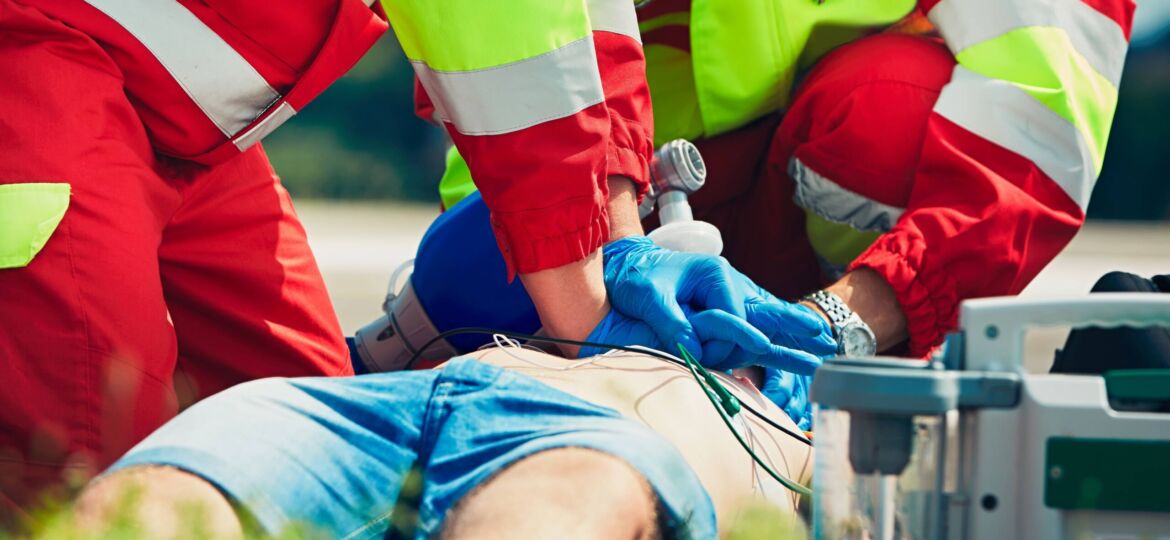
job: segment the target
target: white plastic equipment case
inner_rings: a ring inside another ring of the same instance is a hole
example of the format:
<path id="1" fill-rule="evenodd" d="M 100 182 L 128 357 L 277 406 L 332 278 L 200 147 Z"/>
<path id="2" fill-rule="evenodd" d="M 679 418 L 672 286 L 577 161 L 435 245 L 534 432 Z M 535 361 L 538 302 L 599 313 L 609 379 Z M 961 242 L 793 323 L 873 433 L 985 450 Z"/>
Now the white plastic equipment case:
<path id="1" fill-rule="evenodd" d="M 1024 373 L 1023 336 L 1028 328 L 1040 326 L 1170 326 L 1170 295 L 1109 293 L 1057 300 L 998 298 L 966 301 L 961 308 L 960 331 L 949 338 L 945 353 L 930 363 L 897 359 L 835 359 L 824 364 L 813 380 L 812 399 L 816 405 L 813 528 L 815 538 L 1031 539 L 1170 539 L 1170 371 L 1115 371 L 1102 376 Z"/>

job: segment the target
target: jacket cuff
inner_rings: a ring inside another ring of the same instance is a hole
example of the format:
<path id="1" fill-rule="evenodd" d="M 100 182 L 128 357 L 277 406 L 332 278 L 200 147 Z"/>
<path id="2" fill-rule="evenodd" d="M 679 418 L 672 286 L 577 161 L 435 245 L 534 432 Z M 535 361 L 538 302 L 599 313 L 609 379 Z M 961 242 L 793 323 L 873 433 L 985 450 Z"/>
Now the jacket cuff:
<path id="1" fill-rule="evenodd" d="M 517 273 L 531 273 L 561 266 L 581 260 L 599 249 L 609 239 L 609 224 L 604 190 L 599 190 L 596 196 L 574 198 L 552 207 L 509 212 L 492 212 L 491 223 L 501 253 L 507 266 L 509 283 Z"/>
<path id="2" fill-rule="evenodd" d="M 884 278 L 893 288 L 907 321 L 909 356 L 924 358 L 930 354 L 957 325 L 957 310 L 958 298 L 956 285 L 950 277 L 939 271 L 923 270 L 925 243 L 919 238 L 887 233 L 881 237 L 849 265 L 848 271 L 863 267 L 871 268 Z"/>
<path id="3" fill-rule="evenodd" d="M 607 152 L 607 175 L 620 175 L 628 177 L 634 181 L 639 202 L 649 189 L 649 164 L 653 151 L 653 143 L 642 125 L 638 122 L 624 118 L 611 110 L 609 113 L 611 129 Z"/>

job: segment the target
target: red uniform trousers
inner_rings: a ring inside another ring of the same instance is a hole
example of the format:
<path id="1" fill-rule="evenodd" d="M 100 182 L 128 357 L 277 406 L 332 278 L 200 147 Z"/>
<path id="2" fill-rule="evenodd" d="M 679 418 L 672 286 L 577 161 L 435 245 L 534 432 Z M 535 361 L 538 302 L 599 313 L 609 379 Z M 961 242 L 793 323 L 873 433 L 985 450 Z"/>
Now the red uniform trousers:
<path id="1" fill-rule="evenodd" d="M 0 516 L 28 505 L 39 489 L 99 470 L 191 402 L 242 381 L 268 376 L 335 375 L 352 373 L 342 335 L 319 273 L 289 199 L 259 146 L 218 166 L 206 167 L 156 156 L 136 112 L 122 90 L 123 75 L 102 49 L 86 36 L 34 10 L 5 2 L 0 5 L 0 184 L 63 182 L 72 187 L 69 208 L 43 248 L 26 267 L 0 269 L 0 484 Z"/>
<path id="2" fill-rule="evenodd" d="M 858 194 L 894 206 L 905 207 L 914 179 L 930 113 L 943 86 L 949 81 L 955 61 L 940 40 L 895 34 L 881 34 L 842 46 L 822 59 L 799 86 L 788 110 L 781 116 L 768 117 L 729 133 L 697 143 L 708 165 L 708 184 L 692 198 L 696 218 L 711 222 L 722 231 L 725 244 L 724 255 L 735 266 L 770 291 L 785 298 L 794 299 L 826 285 L 829 279 L 823 272 L 805 231 L 805 211 L 793 203 L 794 185 L 788 173 L 789 163 L 795 153 L 807 166 L 830 175 L 835 183 Z"/>

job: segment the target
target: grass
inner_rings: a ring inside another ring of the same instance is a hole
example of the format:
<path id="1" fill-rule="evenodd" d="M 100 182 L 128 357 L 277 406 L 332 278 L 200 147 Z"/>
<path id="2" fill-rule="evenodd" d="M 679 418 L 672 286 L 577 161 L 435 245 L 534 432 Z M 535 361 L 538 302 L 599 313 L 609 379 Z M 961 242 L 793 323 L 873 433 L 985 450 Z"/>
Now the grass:
<path id="1" fill-rule="evenodd" d="M 72 506 L 62 497 L 47 502 L 21 522 L 16 530 L 0 531 L 0 540 L 35 539 L 70 540 L 92 540 L 96 539 L 127 540 L 166 538 L 177 540 L 196 540 L 219 537 L 208 524 L 209 511 L 195 502 L 182 506 L 170 516 L 160 516 L 163 522 L 176 521 L 158 526 L 159 514 L 150 514 L 143 503 L 145 495 L 140 488 L 129 488 L 101 521 L 105 526 L 99 529 L 79 522 Z M 735 521 L 723 530 L 722 537 L 731 540 L 803 540 L 809 537 L 800 515 L 784 511 L 760 501 L 750 501 L 737 513 Z M 390 521 L 386 538 L 414 538 L 417 526 L 418 507 L 422 486 L 421 474 L 416 469 L 406 476 Z M 244 538 L 294 540 L 329 538 L 327 534 L 309 524 L 293 524 L 275 535 L 266 535 L 254 520 L 248 519 L 246 512 L 237 511 L 243 520 Z M 147 528 L 143 523 L 152 523 Z M 151 510 L 158 512 L 157 506 Z"/>
<path id="2" fill-rule="evenodd" d="M 40 509 L 33 512 L 13 529 L 0 530 L 0 540 L 135 540 L 160 538 L 157 528 L 142 526 L 146 517 L 140 514 L 143 492 L 132 489 L 126 492 L 103 521 L 104 527 L 96 528 L 79 522 L 71 504 L 57 500 L 44 502 Z M 198 540 L 221 537 L 210 528 L 207 509 L 195 502 L 180 507 L 175 513 L 178 522 L 173 526 L 174 534 L 165 536 L 172 540 Z M 253 521 L 243 518 L 244 539 L 294 540 L 325 539 L 330 537 L 309 524 L 294 524 L 273 535 L 268 535 Z"/>

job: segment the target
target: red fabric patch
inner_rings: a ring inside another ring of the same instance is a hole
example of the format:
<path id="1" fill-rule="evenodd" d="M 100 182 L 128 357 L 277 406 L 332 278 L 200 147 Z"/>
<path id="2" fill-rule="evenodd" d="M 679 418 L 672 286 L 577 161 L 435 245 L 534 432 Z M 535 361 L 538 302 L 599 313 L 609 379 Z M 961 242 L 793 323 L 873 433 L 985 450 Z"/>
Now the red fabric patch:
<path id="1" fill-rule="evenodd" d="M 580 260 L 600 247 L 607 236 L 608 222 L 604 209 L 608 196 L 605 153 L 609 138 L 609 114 L 603 102 L 587 108 L 571 116 L 549 121 L 518 131 L 501 135 L 469 136 L 461 134 L 450 124 L 446 124 L 448 133 L 467 162 L 477 186 L 490 210 L 498 243 L 512 278 L 516 272 L 527 273 L 560 266 Z"/>
<path id="2" fill-rule="evenodd" d="M 416 75 L 413 82 L 414 86 L 413 94 L 415 115 L 421 119 L 429 123 L 434 124 L 440 121 L 435 116 L 436 109 L 432 101 Z"/>
<path id="3" fill-rule="evenodd" d="M 313 31 L 290 33 L 290 28 L 273 25 L 271 8 L 259 4 L 235 2 L 238 7 L 223 17 L 203 2 L 184 0 L 183 4 L 241 54 L 279 92 L 287 92 L 285 98 L 298 111 L 351 67 L 388 28 L 379 10 L 371 10 L 358 0 L 345 0 L 326 9 L 319 6 L 311 10 L 284 10 L 282 17 L 299 20 L 293 30 L 313 27 Z M 114 62 L 125 81 L 125 91 L 147 128 L 153 145 L 160 153 L 208 164 L 220 163 L 239 154 L 238 150 L 190 98 L 159 61 L 135 38 L 111 18 L 82 0 L 27 0 L 28 4 L 86 34 L 100 45 Z M 288 35 L 298 35 L 297 44 L 275 45 L 271 37 L 274 32 L 281 35 L 279 42 L 289 44 Z M 328 17 L 316 18 L 321 9 L 330 12 Z M 253 125 L 277 108 L 274 104 Z M 313 55 L 306 57 L 305 51 L 311 46 Z M 263 28 L 240 25 L 262 24 Z M 264 37 L 262 46 L 255 37 Z M 244 9 L 245 4 L 257 13 Z"/>
<path id="4" fill-rule="evenodd" d="M 790 155 L 800 158 L 805 165 L 844 188 L 882 203 L 906 209 L 896 226 L 881 237 L 850 266 L 875 268 L 894 288 L 909 323 L 910 355 L 926 355 L 957 323 L 957 303 L 968 298 L 1018 293 L 1071 239 L 1083 218 L 1079 209 L 1060 187 L 1023 157 L 969 133 L 931 111 L 943 86 L 948 83 L 955 60 L 938 40 L 904 35 L 877 35 L 846 45 L 827 55 L 807 77 L 779 129 L 773 155 L 777 167 L 786 166 Z"/>
<path id="5" fill-rule="evenodd" d="M 627 36 L 608 32 L 594 32 L 594 40 L 605 98 L 605 104 L 610 116 L 610 135 L 607 151 L 607 175 L 623 175 L 634 180 L 640 197 L 649 189 L 648 164 L 653 152 L 653 115 L 649 90 L 645 77 L 645 60 L 642 48 L 637 42 Z"/>
<path id="6" fill-rule="evenodd" d="M 914 184 L 913 177 L 929 116 L 941 89 L 949 80 L 955 61 L 943 44 L 935 39 L 896 34 L 883 34 L 864 39 L 842 47 L 826 56 L 809 75 L 799 90 L 780 128 L 785 155 L 793 155 L 814 171 L 849 190 L 888 205 L 905 208 Z"/>
<path id="7" fill-rule="evenodd" d="M 924 13 L 929 13 L 930 10 L 934 8 L 934 7 L 943 0 L 918 0 L 918 8 Z"/>
<path id="8" fill-rule="evenodd" d="M 1084 220 L 1082 211 L 1061 187 L 1024 157 L 980 138 L 939 115 L 931 115 L 908 206 L 895 228 L 882 236 L 850 266 L 873 268 L 891 281 L 909 323 L 910 355 L 924 356 L 957 326 L 958 302 L 968 298 L 1018 294 L 1070 241 Z"/>
<path id="9" fill-rule="evenodd" d="M 365 10 L 369 10 L 361 0 L 284 0 L 278 10 L 265 3 L 235 0 L 178 0 L 195 13 L 210 27 L 222 36 L 237 50 L 252 48 L 258 49 L 267 57 L 263 63 L 278 62 L 289 69 L 294 75 L 302 72 L 313 62 L 329 34 L 329 26 L 321 22 L 333 20 L 344 4 L 356 4 Z M 231 32 L 226 27 L 247 30 L 246 36 L 238 30 Z M 258 65 L 251 56 L 246 56 L 253 65 Z"/>
<path id="10" fill-rule="evenodd" d="M 210 167 L 158 156 L 148 143 L 137 102 L 127 99 L 122 72 L 92 37 L 19 2 L 0 1 L 0 52 L 6 77 L 0 87 L 0 103 L 36 103 L 6 110 L 3 127 L 20 134 L 0 144 L 0 183 L 39 181 L 69 182 L 71 189 L 70 207 L 56 230 L 28 267 L 0 271 L 5 308 L 0 310 L 0 376 L 6 387 L 0 394 L 0 490 L 17 504 L 27 504 L 41 487 L 61 483 L 63 470 L 98 472 L 190 402 L 231 385 L 259 377 L 349 374 L 351 369 L 342 335 L 304 235 L 288 199 L 258 146 L 220 165 Z"/>
<path id="11" fill-rule="evenodd" d="M 1081 0 L 1082 2 L 1108 17 L 1118 24 L 1122 30 L 1127 40 L 1130 39 L 1133 17 L 1136 7 L 1134 0 Z"/>
<path id="12" fill-rule="evenodd" d="M 511 279 L 517 273 L 529 273 L 560 266 L 583 259 L 609 239 L 609 224 L 605 206 L 608 201 L 607 176 L 614 173 L 632 178 L 642 194 L 649 187 L 647 166 L 652 152 L 652 117 L 649 93 L 644 76 L 645 62 L 640 43 L 626 36 L 607 32 L 593 33 L 605 101 L 567 117 L 548 121 L 512 133 L 484 136 L 469 136 L 458 133 L 450 123 L 445 127 L 468 164 L 475 182 L 492 214 L 492 224 Z M 416 102 L 416 111 L 428 111 L 425 92 Z"/>

